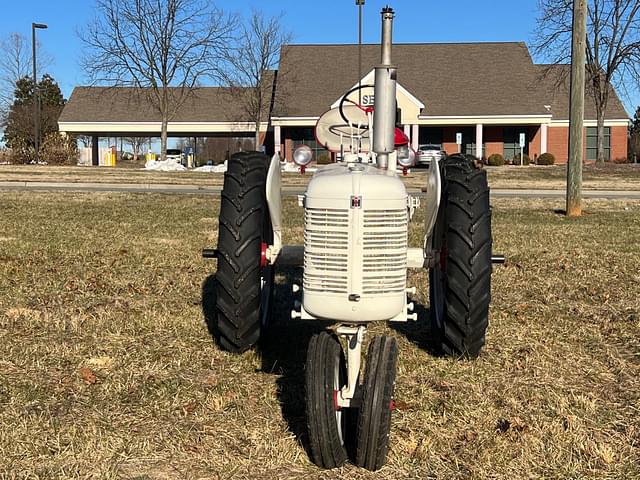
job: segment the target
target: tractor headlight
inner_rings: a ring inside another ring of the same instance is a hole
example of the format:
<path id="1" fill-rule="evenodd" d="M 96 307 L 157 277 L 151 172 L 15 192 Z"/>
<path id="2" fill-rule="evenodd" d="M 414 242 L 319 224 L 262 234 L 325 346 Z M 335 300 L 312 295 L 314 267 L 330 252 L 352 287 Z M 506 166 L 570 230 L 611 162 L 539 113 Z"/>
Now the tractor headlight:
<path id="1" fill-rule="evenodd" d="M 294 151 L 293 158 L 294 162 L 298 165 L 302 167 L 308 165 L 312 161 L 313 157 L 313 153 L 311 148 L 307 145 L 301 145 Z"/>
<path id="2" fill-rule="evenodd" d="M 400 166 L 405 167 L 410 167 L 415 165 L 415 161 L 416 157 L 415 151 L 407 145 L 402 145 L 397 148 L 397 161 Z"/>

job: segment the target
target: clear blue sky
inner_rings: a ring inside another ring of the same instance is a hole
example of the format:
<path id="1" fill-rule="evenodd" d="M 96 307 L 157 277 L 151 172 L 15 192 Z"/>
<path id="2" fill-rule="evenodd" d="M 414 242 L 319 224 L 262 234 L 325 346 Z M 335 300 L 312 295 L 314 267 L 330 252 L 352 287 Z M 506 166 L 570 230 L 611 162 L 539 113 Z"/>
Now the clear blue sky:
<path id="1" fill-rule="evenodd" d="M 489 1 L 467 0 L 450 1 L 434 0 L 366 0 L 364 11 L 364 42 L 379 43 L 379 11 L 388 3 L 395 9 L 394 42 L 524 41 L 528 43 L 535 29 L 537 0 L 493 0 Z M 29 36 L 31 22 L 41 22 L 49 24 L 49 29 L 38 31 L 39 40 L 55 62 L 49 69 L 68 98 L 74 86 L 86 83 L 77 60 L 81 49 L 76 33 L 94 14 L 94 0 L 4 0 L 3 20 L 0 24 L 0 38 L 15 30 Z M 283 14 L 285 26 L 293 33 L 295 43 L 357 43 L 357 8 L 354 0 L 218 0 L 215 4 L 226 10 L 247 14 L 253 7 L 271 15 Z M 640 98 L 623 99 L 629 111 L 634 111 Z"/>

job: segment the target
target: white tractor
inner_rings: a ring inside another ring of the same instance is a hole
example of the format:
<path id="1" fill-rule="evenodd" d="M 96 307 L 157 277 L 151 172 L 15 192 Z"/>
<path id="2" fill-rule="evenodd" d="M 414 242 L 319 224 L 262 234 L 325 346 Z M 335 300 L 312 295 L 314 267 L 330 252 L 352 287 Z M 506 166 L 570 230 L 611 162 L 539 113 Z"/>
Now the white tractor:
<path id="1" fill-rule="evenodd" d="M 398 349 L 395 338 L 387 336 L 366 337 L 369 322 L 419 320 L 408 295 L 417 290 L 407 285 L 407 269 L 429 269 L 430 331 L 441 354 L 475 358 L 485 343 L 490 297 L 492 259 L 491 214 L 486 174 L 464 155 L 453 155 L 431 166 L 423 200 L 426 210 L 423 248 L 408 248 L 408 225 L 420 202 L 409 195 L 397 169 L 411 166 L 416 159 L 406 137 L 396 129 L 396 70 L 391 61 L 393 9 L 386 7 L 382 12 L 381 63 L 375 68 L 374 109 L 364 108 L 350 97 L 358 87 L 345 95 L 339 106 L 323 115 L 315 128 L 318 141 L 337 154 L 338 162 L 318 168 L 298 202 L 304 209 L 304 246 L 282 246 L 281 167 L 278 154 L 271 159 L 259 152 L 239 153 L 230 158 L 221 196 L 218 248 L 204 253 L 219 260 L 215 280 L 216 308 L 212 328 L 219 346 L 231 352 L 243 352 L 255 344 L 268 324 L 273 296 L 274 266 L 303 266 L 303 286 L 292 285 L 293 292 L 301 292 L 301 301 L 295 302 L 292 319 L 332 321 L 332 328 L 312 337 L 308 347 L 305 372 L 307 426 L 312 460 L 322 468 L 335 468 L 347 462 L 347 442 L 354 442 L 353 462 L 372 471 L 384 465 L 388 448 Z M 310 148 L 302 146 L 294 152 L 294 161 L 303 168 L 313 159 Z M 366 366 L 361 373 L 362 344 L 368 343 Z"/>

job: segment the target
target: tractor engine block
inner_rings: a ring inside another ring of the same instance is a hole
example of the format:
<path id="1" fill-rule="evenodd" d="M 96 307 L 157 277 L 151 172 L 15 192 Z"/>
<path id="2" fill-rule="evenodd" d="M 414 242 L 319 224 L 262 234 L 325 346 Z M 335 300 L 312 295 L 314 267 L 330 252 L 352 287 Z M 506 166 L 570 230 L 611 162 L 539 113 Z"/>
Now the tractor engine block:
<path id="1" fill-rule="evenodd" d="M 390 320 L 405 312 L 408 234 L 408 197 L 404 184 L 393 172 L 379 169 L 372 165 L 356 163 L 350 164 L 341 163 L 324 167 L 316 173 L 309 183 L 304 200 L 305 214 L 304 247 L 303 308 L 311 316 L 320 319 L 357 323 Z"/>

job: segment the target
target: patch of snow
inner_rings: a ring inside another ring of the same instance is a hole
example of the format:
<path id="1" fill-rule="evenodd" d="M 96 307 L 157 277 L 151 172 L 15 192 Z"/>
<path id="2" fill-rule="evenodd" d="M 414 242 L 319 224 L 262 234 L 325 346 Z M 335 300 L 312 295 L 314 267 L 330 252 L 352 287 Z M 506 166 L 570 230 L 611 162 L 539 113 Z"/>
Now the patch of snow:
<path id="1" fill-rule="evenodd" d="M 144 170 L 148 170 L 166 172 L 181 171 L 185 171 L 188 169 L 182 165 L 174 159 L 168 159 L 163 161 L 148 160 L 145 164 Z"/>
<path id="2" fill-rule="evenodd" d="M 227 160 L 225 160 L 223 164 L 215 165 L 207 165 L 199 167 L 193 169 L 193 171 L 197 172 L 214 173 L 223 173 L 227 171 Z"/>

